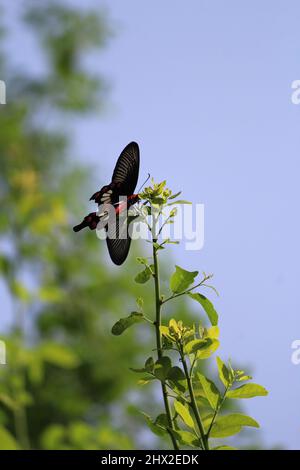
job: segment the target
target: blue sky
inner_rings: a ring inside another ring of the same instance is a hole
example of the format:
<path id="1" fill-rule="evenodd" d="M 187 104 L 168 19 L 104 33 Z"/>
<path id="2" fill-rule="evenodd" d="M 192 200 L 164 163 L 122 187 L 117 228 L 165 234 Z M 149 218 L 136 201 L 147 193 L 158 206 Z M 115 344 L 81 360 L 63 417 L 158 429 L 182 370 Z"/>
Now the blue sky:
<path id="1" fill-rule="evenodd" d="M 104 115 L 78 123 L 74 144 L 75 150 L 100 169 L 99 174 L 100 184 L 106 182 L 115 160 L 121 149 L 131 140 L 139 141 L 141 149 L 141 173 L 143 177 L 149 172 L 158 180 L 166 178 L 174 190 L 181 189 L 185 198 L 205 204 L 205 246 L 200 252 L 184 251 L 184 247 L 173 247 L 174 259 L 186 269 L 198 269 L 215 273 L 214 282 L 221 295 L 214 301 L 220 315 L 221 336 L 222 344 L 220 354 L 223 358 L 232 357 L 234 364 L 249 366 L 256 380 L 270 390 L 270 397 L 253 399 L 245 404 L 247 412 L 261 423 L 261 432 L 266 448 L 280 443 L 287 448 L 300 448 L 300 365 L 296 366 L 291 363 L 291 341 L 300 338 L 299 240 L 300 236 L 299 209 L 299 143 L 300 107 L 291 103 L 292 81 L 300 78 L 300 32 L 299 25 L 300 3 L 294 0 L 286 1 L 191 0 L 185 3 L 175 0 L 144 2 L 134 0 L 90 1 L 85 3 L 106 8 L 116 34 L 102 55 L 91 66 L 105 75 L 112 86 Z M 38 67 L 38 59 L 32 54 L 25 54 L 32 46 L 29 39 L 23 41 L 22 52 L 19 48 L 21 33 L 16 31 L 9 46 L 17 62 L 28 67 Z"/>

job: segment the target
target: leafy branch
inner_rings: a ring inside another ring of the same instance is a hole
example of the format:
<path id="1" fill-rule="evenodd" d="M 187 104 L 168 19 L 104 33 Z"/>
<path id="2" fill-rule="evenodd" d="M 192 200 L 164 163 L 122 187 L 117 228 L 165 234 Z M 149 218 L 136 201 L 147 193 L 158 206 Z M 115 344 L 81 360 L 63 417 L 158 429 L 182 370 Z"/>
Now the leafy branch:
<path id="1" fill-rule="evenodd" d="M 219 347 L 218 315 L 211 301 L 201 292 L 201 288 L 210 288 L 217 292 L 213 286 L 206 283 L 213 275 L 203 273 L 202 280 L 196 281 L 199 271 L 188 271 L 175 265 L 175 271 L 170 278 L 170 292 L 167 296 L 161 294 L 159 263 L 159 253 L 167 244 L 174 243 L 171 239 L 160 240 L 163 227 L 168 223 L 172 222 L 177 212 L 175 207 L 163 220 L 165 208 L 171 205 L 189 203 L 185 201 L 176 199 L 180 193 L 172 194 L 164 182 L 156 184 L 152 181 L 152 186 L 145 188 L 140 198 L 144 201 L 140 209 L 140 220 L 146 224 L 151 234 L 152 258 L 137 258 L 138 263 L 144 267 L 135 277 L 136 283 L 144 284 L 153 278 L 154 286 L 154 315 L 149 319 L 143 312 L 143 302 L 139 298 L 137 302 L 139 310 L 120 320 L 114 325 L 112 332 L 116 335 L 123 333 L 126 329 L 136 323 L 147 322 L 155 329 L 157 360 L 149 357 L 142 368 L 130 370 L 143 375 L 138 383 L 143 385 L 158 380 L 161 384 L 162 395 L 165 412 L 153 419 L 145 414 L 147 424 L 154 433 L 160 436 L 170 436 L 174 450 L 182 446 L 210 450 L 210 439 L 224 438 L 237 434 L 246 426 L 259 427 L 257 421 L 250 417 L 240 413 L 223 414 L 224 406 L 227 399 L 241 399 L 267 395 L 267 391 L 259 384 L 249 383 L 236 387 L 237 383 L 252 380 L 242 371 L 233 369 L 229 361 L 228 366 L 217 356 L 218 377 L 223 387 L 222 394 L 215 382 L 201 373 L 201 362 L 210 358 Z M 171 319 L 168 325 L 162 324 L 162 308 L 168 302 L 184 295 L 198 303 L 212 326 L 205 327 L 199 322 L 199 327 L 184 325 L 182 321 Z M 167 353 L 173 351 L 178 352 L 178 359 L 174 364 Z M 232 448 L 225 445 L 220 445 L 212 449 L 218 450 Z"/>

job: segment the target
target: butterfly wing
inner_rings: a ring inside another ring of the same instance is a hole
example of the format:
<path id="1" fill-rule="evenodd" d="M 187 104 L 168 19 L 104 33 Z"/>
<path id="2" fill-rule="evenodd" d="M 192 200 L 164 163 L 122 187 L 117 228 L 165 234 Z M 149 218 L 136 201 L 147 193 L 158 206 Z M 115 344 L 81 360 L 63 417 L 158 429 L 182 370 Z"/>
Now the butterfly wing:
<path id="1" fill-rule="evenodd" d="M 131 240 L 128 231 L 128 224 L 127 217 L 120 216 L 116 216 L 115 221 L 112 227 L 112 222 L 107 233 L 106 241 L 110 257 L 114 264 L 119 265 L 123 264 L 127 257 L 130 248 Z"/>
<path id="2" fill-rule="evenodd" d="M 118 189 L 113 191 L 112 200 L 120 195 L 124 196 L 128 196 L 133 194 L 136 187 L 139 173 L 140 156 L 139 155 L 139 147 L 137 143 L 131 141 L 124 149 L 121 153 L 118 159 L 113 173 L 112 180 L 113 188 L 115 185 Z M 106 240 L 109 254 L 113 262 L 117 265 L 121 265 L 126 260 L 130 247 L 131 239 L 128 233 L 128 219 L 118 215 L 116 215 L 115 226 L 112 230 L 114 233 L 107 234 Z"/>
<path id="3" fill-rule="evenodd" d="M 121 153 L 117 161 L 113 174 L 112 179 L 112 183 L 120 184 L 120 190 L 119 195 L 124 195 L 128 196 L 133 194 L 137 184 L 139 172 L 139 162 L 140 164 L 139 147 L 136 142 L 130 142 L 124 149 Z"/>
<path id="4" fill-rule="evenodd" d="M 119 196 L 128 196 L 133 194 L 138 180 L 140 159 L 139 152 L 139 145 L 135 142 L 130 142 L 121 153 L 117 161 L 113 174 L 111 183 L 105 186 L 91 196 L 90 200 L 94 200 L 99 205 L 104 201 L 114 204 L 119 200 Z"/>

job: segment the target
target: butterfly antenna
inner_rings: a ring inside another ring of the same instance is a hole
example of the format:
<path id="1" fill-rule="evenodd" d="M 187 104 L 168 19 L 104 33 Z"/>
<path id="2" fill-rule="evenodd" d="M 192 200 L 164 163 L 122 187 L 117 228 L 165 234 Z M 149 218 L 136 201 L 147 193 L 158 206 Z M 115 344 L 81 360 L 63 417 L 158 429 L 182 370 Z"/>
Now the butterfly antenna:
<path id="1" fill-rule="evenodd" d="M 149 172 L 148 175 L 146 179 L 139 189 L 138 192 L 139 194 L 141 190 L 145 184 L 146 184 L 150 177 L 151 176 Z"/>

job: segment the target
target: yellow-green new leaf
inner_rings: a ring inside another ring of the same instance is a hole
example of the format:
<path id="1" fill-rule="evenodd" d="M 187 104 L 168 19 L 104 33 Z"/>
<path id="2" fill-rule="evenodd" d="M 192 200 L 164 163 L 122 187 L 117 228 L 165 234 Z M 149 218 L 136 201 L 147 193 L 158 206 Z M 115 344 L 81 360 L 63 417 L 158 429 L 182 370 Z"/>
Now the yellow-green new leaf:
<path id="1" fill-rule="evenodd" d="M 206 349 L 210 347 L 212 343 L 212 340 L 209 338 L 205 338 L 207 339 L 194 339 L 188 342 L 184 347 L 184 353 L 189 354 L 195 354 L 201 350 Z"/>
<path id="2" fill-rule="evenodd" d="M 175 335 L 179 335 L 180 331 L 176 320 L 172 318 L 169 322 L 169 330 L 175 333 Z"/>
<path id="3" fill-rule="evenodd" d="M 210 434 L 210 438 L 222 438 L 231 436 L 239 433 L 244 426 L 259 428 L 259 425 L 256 420 L 246 415 L 236 413 L 231 415 L 220 416 L 214 423 L 211 429 Z"/>
<path id="4" fill-rule="evenodd" d="M 219 347 L 220 343 L 217 339 L 212 339 L 210 344 L 209 344 L 207 348 L 202 349 L 197 352 L 197 359 L 206 359 L 210 357 Z M 207 339 L 209 339 L 208 337 Z"/>
<path id="5" fill-rule="evenodd" d="M 207 337 L 214 339 L 218 339 L 220 335 L 219 327 L 217 326 L 212 326 L 206 330 L 206 333 Z"/>
<path id="6" fill-rule="evenodd" d="M 187 407 L 177 400 L 175 400 L 174 403 L 174 407 L 176 411 L 182 419 L 185 424 L 190 428 L 193 429 L 195 428 L 194 422 Z"/>
<path id="7" fill-rule="evenodd" d="M 230 373 L 228 369 L 219 356 L 216 359 L 218 369 L 219 377 L 225 387 L 229 387 L 228 386 L 230 382 Z"/>
<path id="8" fill-rule="evenodd" d="M 220 399 L 220 394 L 218 389 L 214 383 L 214 382 L 209 379 L 208 379 L 203 375 L 199 373 L 198 372 L 198 377 L 201 384 L 206 397 L 209 403 L 213 410 L 215 410 L 216 409 Z"/>
<path id="9" fill-rule="evenodd" d="M 170 333 L 169 327 L 162 325 L 158 328 L 160 328 L 160 331 L 161 335 L 167 338 L 173 342 L 175 342 L 175 339 Z"/>
<path id="10" fill-rule="evenodd" d="M 250 384 L 245 384 L 233 390 L 228 391 L 227 396 L 229 398 L 240 399 L 244 399 L 251 398 L 259 396 L 266 396 L 268 395 L 268 391 L 262 386 L 258 384 L 252 383 L 248 383 Z"/>

